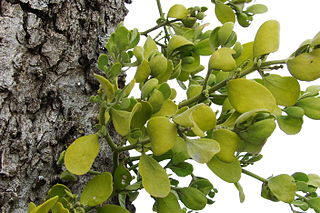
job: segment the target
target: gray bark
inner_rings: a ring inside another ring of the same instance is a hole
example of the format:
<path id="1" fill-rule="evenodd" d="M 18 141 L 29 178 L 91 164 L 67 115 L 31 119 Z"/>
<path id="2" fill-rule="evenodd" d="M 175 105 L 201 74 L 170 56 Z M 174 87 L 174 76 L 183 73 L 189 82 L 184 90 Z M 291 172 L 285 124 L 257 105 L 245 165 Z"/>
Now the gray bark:
<path id="1" fill-rule="evenodd" d="M 96 109 L 88 100 L 89 95 L 95 94 L 98 85 L 91 75 L 96 71 L 95 64 L 98 54 L 103 51 L 103 45 L 106 35 L 113 31 L 115 25 L 123 19 L 127 12 L 123 0 L 0 0 L 0 208 L 2 213 L 13 212 L 26 212 L 28 203 L 32 201 L 38 204 L 42 202 L 49 188 L 62 180 L 58 179 L 63 169 L 55 164 L 60 154 L 73 140 L 82 135 L 93 133 L 96 122 Z M 99 166 L 99 170 L 109 171 L 112 163 L 110 150 L 102 144 L 102 150 L 94 167 Z M 78 183 L 69 185 L 75 193 L 81 191 L 84 182 L 88 179 L 88 174 L 79 179 Z"/>

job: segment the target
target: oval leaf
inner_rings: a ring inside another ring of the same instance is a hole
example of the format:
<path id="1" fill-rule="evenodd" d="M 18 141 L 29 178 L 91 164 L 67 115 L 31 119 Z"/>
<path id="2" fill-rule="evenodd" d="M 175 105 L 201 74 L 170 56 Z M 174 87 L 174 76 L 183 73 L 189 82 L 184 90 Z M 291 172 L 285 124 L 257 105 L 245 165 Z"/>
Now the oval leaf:
<path id="1" fill-rule="evenodd" d="M 242 170 L 240 164 L 240 162 L 236 158 L 233 162 L 229 163 L 226 163 L 218 159 L 217 156 L 214 156 L 211 160 L 211 161 L 207 163 L 207 165 L 211 171 L 223 180 L 230 183 L 235 183 L 239 181 L 241 177 L 241 174 Z"/>
<path id="2" fill-rule="evenodd" d="M 105 172 L 100 174 L 99 174 L 94 177 L 90 180 L 89 181 L 84 188 L 81 194 L 80 201 L 81 204 L 89 206 L 95 206 L 103 203 L 104 202 L 109 198 L 113 191 L 113 178 L 110 172 Z"/>
<path id="3" fill-rule="evenodd" d="M 292 202 L 294 200 L 296 189 L 296 185 L 294 181 L 294 178 L 288 175 L 284 174 L 276 176 L 268 180 L 268 186 L 273 194 L 281 201 L 288 203 Z"/>
<path id="4" fill-rule="evenodd" d="M 212 158 L 212 157 L 220 151 L 220 147 L 218 142 L 212 139 L 203 138 L 199 139 L 187 140 L 187 147 L 188 155 L 193 158 L 193 159 L 199 163 L 208 163 Z"/>
<path id="5" fill-rule="evenodd" d="M 155 197 L 165 198 L 170 192 L 170 182 L 168 176 L 165 171 L 158 162 L 151 157 L 148 156 L 143 154 L 140 158 L 139 165 L 139 172 L 142 178 L 142 184 L 146 191 L 151 195 Z"/>
<path id="6" fill-rule="evenodd" d="M 188 12 L 187 8 L 183 5 L 179 4 L 176 4 L 174 5 L 169 9 L 167 17 L 170 18 L 183 19 L 187 17 L 188 16 Z"/>
<path id="7" fill-rule="evenodd" d="M 176 196 L 171 192 L 170 191 L 169 195 L 164 198 L 157 198 L 156 201 L 156 207 L 157 213 L 178 213 L 182 211 Z"/>
<path id="8" fill-rule="evenodd" d="M 235 15 L 233 9 L 227 5 L 219 3 L 215 5 L 215 13 L 218 20 L 223 24 L 227 22 L 235 22 Z"/>
<path id="9" fill-rule="evenodd" d="M 148 132 L 150 137 L 152 150 L 155 155 L 161 155 L 173 148 L 176 142 L 177 132 L 176 126 L 169 120 L 169 118 L 162 116 L 152 117 L 148 122 L 147 126 L 147 130 Z"/>
<path id="10" fill-rule="evenodd" d="M 278 50 L 279 46 L 279 36 L 280 26 L 278 21 L 274 20 L 269 20 L 262 24 L 259 29 L 255 37 L 253 49 L 253 53 L 254 57 L 256 57 L 275 52 Z"/>
<path id="11" fill-rule="evenodd" d="M 91 135 L 83 136 L 75 140 L 67 149 L 65 153 L 64 160 L 64 165 L 66 166 L 67 170 L 74 174 L 78 175 L 82 175 L 87 173 L 90 169 L 93 163 L 99 152 L 99 139 L 98 135 L 95 134 Z"/>

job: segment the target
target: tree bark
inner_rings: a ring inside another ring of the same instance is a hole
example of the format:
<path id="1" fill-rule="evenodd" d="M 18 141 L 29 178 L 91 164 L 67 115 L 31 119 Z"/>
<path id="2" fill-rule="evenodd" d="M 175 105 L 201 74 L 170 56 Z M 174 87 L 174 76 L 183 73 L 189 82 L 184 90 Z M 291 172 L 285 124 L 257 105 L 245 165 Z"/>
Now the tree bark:
<path id="1" fill-rule="evenodd" d="M 99 86 L 92 76 L 93 72 L 98 72 L 95 67 L 97 57 L 103 50 L 103 45 L 106 38 L 118 23 L 122 21 L 127 12 L 123 0 L 0 0 L 0 209 L 2 213 L 12 212 L 19 213 L 26 212 L 28 203 L 32 201 L 38 204 L 43 201 L 49 188 L 60 181 L 59 176 L 64 169 L 56 164 L 60 154 L 72 142 L 81 135 L 93 133 L 96 122 L 96 110 L 93 104 L 88 102 L 89 96 L 94 94 Z M 110 171 L 112 162 L 110 149 L 101 143 L 101 151 L 94 167 L 99 166 L 99 170 Z M 69 184 L 73 192 L 78 193 L 90 176 L 84 175 L 75 183 Z"/>

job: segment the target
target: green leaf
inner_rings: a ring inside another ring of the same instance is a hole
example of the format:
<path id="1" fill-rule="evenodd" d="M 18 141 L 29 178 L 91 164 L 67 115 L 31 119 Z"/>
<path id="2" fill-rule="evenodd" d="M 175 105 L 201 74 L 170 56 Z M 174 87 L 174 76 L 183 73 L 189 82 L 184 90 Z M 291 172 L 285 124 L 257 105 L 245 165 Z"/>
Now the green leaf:
<path id="1" fill-rule="evenodd" d="M 204 137 L 205 135 L 202 131 L 207 131 L 212 129 L 215 127 L 216 123 L 216 119 L 214 111 L 208 106 L 202 103 L 197 105 L 174 117 L 173 121 L 178 124 L 185 127 L 191 127 L 192 131 L 197 135 L 201 137 Z"/>
<path id="2" fill-rule="evenodd" d="M 109 101 L 112 101 L 115 95 L 115 89 L 113 85 L 113 84 L 110 83 L 110 81 L 102 76 L 95 74 L 94 75 L 97 80 L 98 80 L 103 91 L 106 95 Z"/>
<path id="3" fill-rule="evenodd" d="M 168 176 L 165 171 L 158 162 L 151 157 L 148 156 L 144 154 L 140 157 L 139 166 L 139 172 L 142 178 L 142 184 L 146 191 L 151 195 L 155 197 L 165 198 L 170 192 L 170 182 Z"/>
<path id="4" fill-rule="evenodd" d="M 139 66 L 138 65 L 137 70 L 135 74 L 134 78 L 136 81 L 136 82 L 140 83 L 145 81 L 149 76 L 151 74 L 151 70 L 149 64 L 147 60 L 143 60 Z"/>
<path id="5" fill-rule="evenodd" d="M 301 99 L 303 100 L 298 101 L 296 105 L 300 107 L 304 110 L 306 116 L 312 119 L 319 120 L 320 118 L 320 98 L 310 97 L 306 98 Z"/>
<path id="6" fill-rule="evenodd" d="M 130 173 L 128 169 L 122 164 L 120 164 L 116 169 L 114 173 L 114 185 L 115 189 L 123 189 L 130 184 L 130 183 L 133 179 L 133 178 Z"/>
<path id="7" fill-rule="evenodd" d="M 211 160 L 211 161 L 207 163 L 207 165 L 211 171 L 223 180 L 230 183 L 235 183 L 239 181 L 241 177 L 241 173 L 242 169 L 241 170 L 240 162 L 236 158 L 233 162 L 229 163 L 226 163 L 218 159 L 217 156 L 214 156 Z"/>
<path id="8" fill-rule="evenodd" d="M 308 184 L 313 186 L 316 187 L 320 188 L 320 176 L 316 174 L 308 174 L 308 178 L 309 178 Z"/>
<path id="9" fill-rule="evenodd" d="M 34 209 L 34 207 L 35 205 L 30 204 L 32 205 L 31 210 L 33 207 L 33 212 L 31 213 L 35 212 L 33 213 L 49 213 L 49 212 L 54 206 L 57 202 L 59 198 L 60 197 L 56 196 L 54 197 L 53 197 L 49 199 L 40 205 L 38 206 Z"/>
<path id="10" fill-rule="evenodd" d="M 256 57 L 275 52 L 278 50 L 279 46 L 279 36 L 280 26 L 278 21 L 274 20 L 271 20 L 264 22 L 260 27 L 255 37 L 255 38 L 253 46 L 253 53 L 254 57 Z"/>
<path id="11" fill-rule="evenodd" d="M 190 164 L 185 162 L 181 162 L 176 164 L 174 164 L 167 167 L 170 168 L 177 176 L 181 177 L 185 177 L 191 174 L 192 174 L 193 170 L 193 166 Z"/>
<path id="12" fill-rule="evenodd" d="M 239 193 L 240 204 L 241 202 L 242 204 L 245 200 L 245 195 L 242 187 L 239 182 L 235 183 L 234 184 Z"/>
<path id="13" fill-rule="evenodd" d="M 176 4 L 172 6 L 169 10 L 167 16 L 169 18 L 183 19 L 187 17 L 189 12 L 188 12 L 187 8 L 183 5 L 179 4 Z"/>
<path id="14" fill-rule="evenodd" d="M 219 70 L 226 71 L 233 71 L 236 67 L 236 63 L 232 55 L 233 54 L 236 52 L 234 50 L 229 48 L 223 47 L 214 52 L 210 58 L 209 63 L 209 69 Z"/>
<path id="15" fill-rule="evenodd" d="M 291 106 L 295 104 L 300 95 L 300 86 L 298 82 L 295 78 L 291 77 L 283 77 L 279 75 L 276 75 L 272 74 L 263 78 L 262 83 L 267 89 L 269 89 L 275 98 L 278 105 L 289 106 Z"/>
<path id="16" fill-rule="evenodd" d="M 239 136 L 244 140 L 252 144 L 260 146 L 264 144 L 268 137 L 270 137 L 276 127 L 276 124 L 273 118 L 271 119 L 267 119 L 261 120 L 257 122 L 250 126 L 245 130 L 238 132 Z"/>
<path id="17" fill-rule="evenodd" d="M 297 172 L 291 175 L 296 181 L 300 181 L 307 182 L 309 181 L 309 178 L 307 174 L 301 172 Z"/>
<path id="18" fill-rule="evenodd" d="M 215 13 L 218 20 L 223 24 L 227 22 L 235 22 L 235 15 L 233 9 L 227 5 L 218 3 L 218 4 L 215 5 Z"/>
<path id="19" fill-rule="evenodd" d="M 96 212 L 101 213 L 130 213 L 129 211 L 124 208 L 120 206 L 111 204 L 106 204 L 108 205 L 104 205 L 103 207 L 98 208 L 98 211 Z"/>
<path id="20" fill-rule="evenodd" d="M 164 101 L 160 109 L 157 113 L 153 114 L 154 118 L 156 116 L 166 116 L 170 117 L 175 114 L 176 114 L 176 112 L 178 108 L 178 107 L 172 100 L 168 99 Z"/>
<path id="21" fill-rule="evenodd" d="M 151 105 L 153 110 L 153 113 L 158 112 L 161 108 L 165 100 L 165 98 L 162 92 L 157 89 L 154 89 L 148 101 Z"/>
<path id="22" fill-rule="evenodd" d="M 195 188 L 191 187 L 183 187 L 185 188 L 181 188 L 177 189 L 177 192 L 180 199 L 183 204 L 188 208 L 194 210 L 199 210 L 203 209 L 206 205 L 207 203 L 207 199 L 205 195 L 202 192 Z"/>
<path id="23" fill-rule="evenodd" d="M 138 44 L 140 40 L 140 34 L 137 28 L 134 28 L 134 29 L 130 31 L 129 47 L 127 48 L 130 49 L 136 47 L 137 43 Z"/>
<path id="24" fill-rule="evenodd" d="M 176 143 L 174 147 L 171 150 L 173 154 L 172 161 L 173 164 L 177 163 L 182 162 L 190 158 L 190 157 L 187 150 L 187 145 L 183 138 L 179 137 L 177 137 Z"/>
<path id="25" fill-rule="evenodd" d="M 296 189 L 297 188 L 295 182 L 294 183 L 294 178 L 288 175 L 284 174 L 270 178 L 268 181 L 268 186 L 273 194 L 281 201 L 288 203 L 292 202 L 294 200 Z"/>
<path id="26" fill-rule="evenodd" d="M 32 202 L 30 202 L 28 206 L 28 213 L 35 213 L 36 211 L 36 205 Z"/>
<path id="27" fill-rule="evenodd" d="M 320 49 L 314 49 L 312 52 L 308 53 L 303 53 L 294 58 L 290 58 L 287 62 L 288 69 L 292 76 L 299 80 L 306 81 L 312 81 L 317 79 L 320 78 Z"/>
<path id="28" fill-rule="evenodd" d="M 87 183 L 82 192 L 80 198 L 80 203 L 84 205 L 91 206 L 95 206 L 101 204 L 106 201 L 108 200 L 108 199 L 111 195 L 113 191 L 113 178 L 110 172 L 105 172 L 95 176 Z"/>
<path id="29" fill-rule="evenodd" d="M 233 162 L 235 160 L 235 156 L 234 154 L 238 147 L 241 140 L 238 135 L 230 130 L 226 129 L 217 129 L 212 132 L 211 138 L 215 140 L 219 143 L 220 149 L 220 151 L 216 156 L 222 161 L 229 163 Z"/>
<path id="30" fill-rule="evenodd" d="M 228 82 L 227 87 L 228 97 L 231 104 L 238 112 L 242 113 L 250 111 L 256 109 L 265 109 L 273 113 L 278 113 L 278 109 L 275 98 L 269 90 L 260 84 L 254 81 L 246 79 L 235 79 Z"/>
<path id="31" fill-rule="evenodd" d="M 219 44 L 224 45 L 226 44 L 232 33 L 233 32 L 234 24 L 233 22 L 228 22 L 224 23 L 222 27 L 218 30 L 218 38 Z"/>
<path id="32" fill-rule="evenodd" d="M 239 66 L 245 63 L 246 61 L 247 65 L 243 68 L 249 67 L 248 68 L 252 67 L 254 63 L 253 62 L 253 42 L 249 42 L 242 45 L 243 46 L 243 50 L 241 54 L 238 58 L 235 59 L 236 61 L 237 66 Z"/>
<path id="33" fill-rule="evenodd" d="M 175 146 L 177 134 L 177 129 L 175 125 L 169 120 L 169 118 L 162 116 L 157 116 L 159 117 L 154 117 L 149 120 L 147 126 L 147 130 L 150 137 L 152 150 L 155 155 L 161 155 L 165 153 Z"/>
<path id="34" fill-rule="evenodd" d="M 218 38 L 218 31 L 219 31 L 221 27 L 216 27 L 211 33 L 209 37 L 210 46 L 212 50 L 216 50 L 220 45 Z"/>
<path id="35" fill-rule="evenodd" d="M 54 207 L 53 207 L 51 211 L 53 212 L 51 213 L 69 213 L 69 210 L 66 208 L 65 208 L 63 204 L 59 202 L 57 202 Z"/>
<path id="36" fill-rule="evenodd" d="M 68 192 L 72 193 L 71 192 L 71 190 L 66 186 L 62 184 L 57 184 L 53 186 L 52 186 L 48 192 L 48 198 L 51 198 L 57 196 L 60 198 L 56 201 L 59 202 L 65 207 L 67 206 L 67 200 L 64 198 L 66 197 Z"/>
<path id="37" fill-rule="evenodd" d="M 212 50 L 211 46 L 210 45 L 210 38 L 206 38 L 201 40 L 195 44 L 195 50 L 194 50 L 197 55 L 201 55 L 206 56 L 211 55 L 213 51 Z"/>
<path id="38" fill-rule="evenodd" d="M 190 183 L 190 187 L 196 188 L 197 189 L 203 193 L 204 195 L 208 195 L 213 188 L 214 188 L 212 184 L 211 185 L 210 181 L 204 178 L 198 178 L 194 180 Z"/>
<path id="39" fill-rule="evenodd" d="M 192 54 L 182 59 L 182 63 L 181 65 L 182 71 L 184 71 L 190 73 L 191 73 L 197 70 L 197 69 L 200 65 L 200 56 L 195 53 L 192 53 Z M 189 58 L 190 60 L 190 61 L 188 60 Z"/>
<path id="40" fill-rule="evenodd" d="M 320 33 L 319 31 L 313 39 L 311 45 L 314 47 L 319 48 L 320 42 Z"/>
<path id="41" fill-rule="evenodd" d="M 310 198 L 307 202 L 310 206 L 311 208 L 315 210 L 316 213 L 319 213 L 320 211 L 320 197 L 315 197 L 317 198 Z"/>
<path id="42" fill-rule="evenodd" d="M 111 68 L 110 71 L 110 75 L 112 76 L 116 76 L 120 74 L 122 70 L 122 66 L 121 63 L 114 63 Z"/>
<path id="43" fill-rule="evenodd" d="M 116 29 L 114 33 L 114 34 L 113 38 L 115 43 L 117 47 L 120 51 L 126 50 L 129 44 L 129 32 L 123 25 L 119 24 Z"/>
<path id="44" fill-rule="evenodd" d="M 302 118 L 304 115 L 304 111 L 301 107 L 293 106 L 292 107 L 288 107 L 282 110 L 287 113 L 288 116 L 295 118 Z"/>
<path id="45" fill-rule="evenodd" d="M 127 84 L 125 88 L 122 90 L 124 90 L 123 93 L 123 97 L 128 97 L 130 94 L 135 85 L 136 82 L 135 79 L 132 79 L 129 84 Z"/>
<path id="46" fill-rule="evenodd" d="M 105 54 L 100 54 L 98 58 L 98 60 L 97 65 L 100 70 L 105 72 L 107 70 L 108 64 L 108 56 Z"/>
<path id="47" fill-rule="evenodd" d="M 143 99 L 148 97 L 152 92 L 158 85 L 159 81 L 157 80 L 159 79 L 153 78 L 149 80 L 142 86 L 141 91 L 141 95 Z"/>
<path id="48" fill-rule="evenodd" d="M 308 203 L 305 202 L 300 200 L 295 200 L 292 202 L 290 203 L 296 207 L 300 208 L 301 210 L 305 211 L 309 209 L 309 207 Z"/>
<path id="49" fill-rule="evenodd" d="M 301 118 L 296 118 L 289 116 L 281 116 L 277 118 L 277 121 L 279 126 L 282 131 L 289 135 L 293 135 L 299 133 L 301 130 L 303 122 L 303 119 Z"/>
<path id="50" fill-rule="evenodd" d="M 144 58 L 147 59 L 153 54 L 157 52 L 158 52 L 158 48 L 157 45 L 153 39 L 149 36 L 148 36 L 145 42 L 143 47 L 144 51 Z"/>
<path id="51" fill-rule="evenodd" d="M 254 14 L 259 14 L 266 13 L 268 10 L 267 6 L 266 6 L 262 4 L 255 4 L 250 6 L 246 9 L 246 13 L 247 12 Z"/>
<path id="52" fill-rule="evenodd" d="M 178 201 L 176 195 L 171 192 L 170 191 L 169 195 L 163 198 L 157 198 L 156 201 L 156 209 L 158 213 L 179 213 L 182 211 Z"/>
<path id="53" fill-rule="evenodd" d="M 220 151 L 220 147 L 218 142 L 212 139 L 202 138 L 198 139 L 190 139 L 186 141 L 187 143 L 187 149 L 189 156 L 199 163 L 208 163 L 212 158 L 212 157 Z"/>
<path id="54" fill-rule="evenodd" d="M 203 86 L 199 85 L 190 85 L 187 90 L 187 98 L 190 99 L 199 95 L 200 95 L 203 89 Z"/>
<path id="55" fill-rule="evenodd" d="M 149 63 L 151 70 L 151 72 L 152 76 L 156 77 L 166 72 L 167 68 L 167 58 L 162 55 L 164 54 L 159 54 L 155 56 L 150 59 Z"/>
<path id="56" fill-rule="evenodd" d="M 167 49 L 169 54 L 170 54 L 175 51 L 182 51 L 182 50 L 187 48 L 189 49 L 194 47 L 194 44 L 190 41 L 185 38 L 185 37 L 178 35 L 174 35 L 170 40 L 168 44 L 168 45 Z"/>
<path id="57" fill-rule="evenodd" d="M 85 174 L 90 170 L 93 163 L 99 152 L 99 139 L 98 135 L 94 134 L 93 135 L 89 135 L 80 137 L 73 142 L 67 149 L 65 153 L 64 160 L 64 164 L 68 171 L 72 173 L 77 175 L 81 175 Z"/>
<path id="58" fill-rule="evenodd" d="M 140 103 L 136 103 L 131 112 L 126 111 L 122 110 L 117 110 L 112 108 L 110 112 L 113 124 L 115 129 L 120 135 L 124 136 L 128 135 L 131 129 L 131 122 L 133 117 L 135 113 L 141 109 L 141 105 Z"/>
<path id="59" fill-rule="evenodd" d="M 131 120 L 131 129 L 135 129 L 136 128 L 140 129 L 144 126 L 148 119 L 149 120 L 151 118 L 152 114 L 152 108 L 151 104 L 145 101 L 140 101 L 141 106 L 139 110 L 135 112 Z"/>

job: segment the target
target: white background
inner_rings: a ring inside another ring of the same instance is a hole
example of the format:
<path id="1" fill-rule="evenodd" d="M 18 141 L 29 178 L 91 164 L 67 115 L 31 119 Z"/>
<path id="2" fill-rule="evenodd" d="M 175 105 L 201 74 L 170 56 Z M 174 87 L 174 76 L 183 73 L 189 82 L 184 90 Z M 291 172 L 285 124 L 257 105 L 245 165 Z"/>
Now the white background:
<path id="1" fill-rule="evenodd" d="M 291 174 L 297 171 L 303 171 L 307 173 L 315 173 L 320 174 L 320 157 L 319 153 L 320 149 L 320 121 L 316 121 L 305 118 L 303 129 L 298 135 L 290 136 L 286 135 L 278 129 L 275 132 L 269 139 L 262 151 L 264 158 L 253 166 L 248 167 L 249 170 L 266 178 L 272 175 L 285 174 Z M 262 3 L 267 5 L 269 9 L 267 13 L 255 16 L 253 22 L 249 28 L 242 28 L 237 24 L 235 30 L 238 35 L 238 41 L 244 43 L 252 41 L 259 26 L 265 21 L 271 19 L 275 19 L 279 21 L 281 25 L 281 41 L 280 50 L 276 53 L 271 55 L 269 59 L 286 59 L 304 40 L 312 38 L 320 29 L 320 14 L 319 9 L 320 4 L 319 0 L 258 0 L 254 3 Z M 246 199 L 244 203 L 240 204 L 238 197 L 238 193 L 233 184 L 226 183 L 218 179 L 206 166 L 198 164 L 194 164 L 195 174 L 201 176 L 209 178 L 212 182 L 219 192 L 214 199 L 216 203 L 205 208 L 201 213 L 222 212 L 252 213 L 257 212 L 261 213 L 278 212 L 291 212 L 288 205 L 280 202 L 271 202 L 260 197 L 261 183 L 243 174 L 240 182 L 244 189 L 246 195 Z M 158 11 L 156 5 L 156 0 L 133 0 L 132 4 L 128 5 L 129 13 L 125 20 L 125 26 L 130 29 L 137 28 L 141 31 L 153 27 L 158 16 Z M 183 4 L 188 7 L 193 6 L 206 6 L 210 9 L 206 12 L 207 16 L 203 21 L 212 24 L 205 29 L 213 29 L 220 24 L 214 16 L 214 7 L 210 0 L 162 0 L 163 9 L 166 13 L 171 6 L 178 3 Z M 147 193 L 142 193 L 134 203 L 137 208 L 137 213 L 152 213 L 153 199 L 149 197 Z M 301 81 L 301 87 L 306 89 L 306 85 L 313 85 L 320 84 L 319 80 L 307 84 Z M 275 71 L 282 75 L 289 75 L 286 69 Z M 184 183 L 188 184 L 189 179 L 185 178 Z"/>

